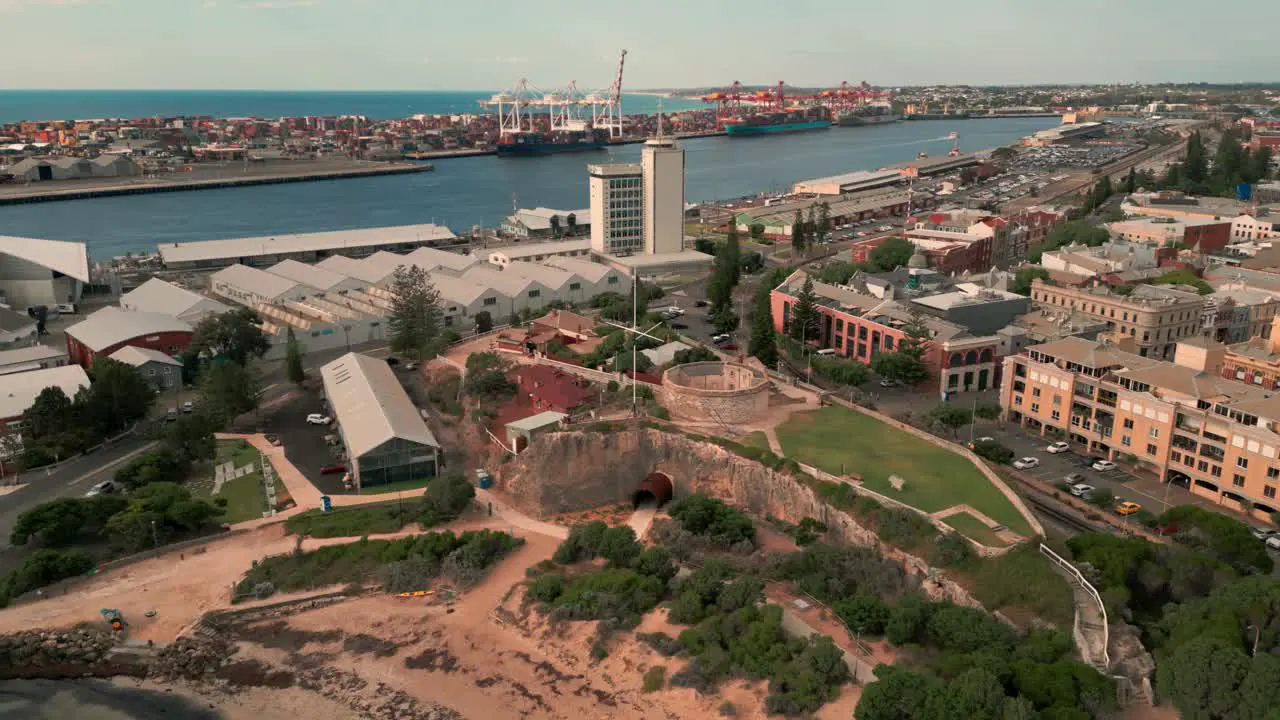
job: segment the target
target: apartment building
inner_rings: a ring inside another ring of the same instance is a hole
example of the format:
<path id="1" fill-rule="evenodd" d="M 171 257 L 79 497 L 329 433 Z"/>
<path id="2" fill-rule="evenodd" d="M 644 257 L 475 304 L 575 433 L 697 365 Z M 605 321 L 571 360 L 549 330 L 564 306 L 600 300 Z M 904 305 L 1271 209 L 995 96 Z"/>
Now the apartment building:
<path id="1" fill-rule="evenodd" d="M 1073 310 L 1085 316 L 1105 321 L 1114 337 L 1131 337 L 1141 356 L 1172 360 L 1176 342 L 1199 335 L 1204 299 L 1197 293 L 1158 286 L 1140 285 L 1127 295 L 1105 287 L 1057 287 L 1036 279 L 1032 284 L 1031 295 L 1033 302 L 1049 310 Z"/>
<path id="2" fill-rule="evenodd" d="M 1270 293 L 1250 288 L 1242 284 L 1233 284 L 1229 286 L 1223 286 L 1206 297 L 1202 314 L 1202 335 L 1224 343 L 1239 343 L 1255 337 L 1267 338 L 1271 336 L 1273 322 L 1280 307 L 1280 299 Z"/>
<path id="3" fill-rule="evenodd" d="M 1228 345 L 1223 350 L 1220 367 L 1214 368 L 1224 377 L 1272 390 L 1280 389 L 1280 328 L 1276 328 L 1275 324 L 1280 322 L 1280 318 L 1273 318 L 1269 333 L 1265 336 L 1260 334 L 1253 337 L 1246 341 Z"/>
<path id="4" fill-rule="evenodd" d="M 1280 508 L 1280 398 L 1269 389 L 1227 379 L 1211 370 L 1221 360 L 1222 348 L 1200 339 L 1178 344 L 1175 362 L 1165 362 L 1078 338 L 1070 338 L 1028 348 L 1018 355 L 1005 358 L 1001 403 L 1006 419 L 1033 430 L 1061 432 L 1079 450 L 1112 458 L 1122 457 L 1154 470 L 1163 481 L 1181 485 L 1194 494 L 1264 519 Z"/>
<path id="5" fill-rule="evenodd" d="M 1177 218 L 1165 217 L 1147 217 L 1110 223 L 1105 226 L 1113 235 L 1131 242 L 1150 244 L 1160 247 L 1180 246 L 1197 249 L 1204 253 L 1221 251 L 1232 239 L 1232 219 L 1198 218 L 1187 217 Z"/>
<path id="6" fill-rule="evenodd" d="M 604 164 L 588 166 L 590 203 L 590 214 L 593 220 L 591 228 L 591 249 L 599 253 L 614 255 L 624 255 L 642 252 L 644 248 L 644 198 L 642 169 L 640 164 Z"/>

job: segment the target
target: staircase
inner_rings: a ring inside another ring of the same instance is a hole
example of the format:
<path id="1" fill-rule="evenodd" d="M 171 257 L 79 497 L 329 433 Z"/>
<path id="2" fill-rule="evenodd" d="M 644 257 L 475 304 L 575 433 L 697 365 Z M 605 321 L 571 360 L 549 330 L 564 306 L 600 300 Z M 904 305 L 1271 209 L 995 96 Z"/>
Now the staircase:
<path id="1" fill-rule="evenodd" d="M 1110 660 L 1108 653 L 1109 630 L 1105 607 L 1099 593 L 1084 577 L 1076 567 L 1044 544 L 1039 544 L 1040 552 L 1052 561 L 1056 571 L 1067 579 L 1072 588 L 1075 611 L 1073 638 L 1081 654 L 1081 660 L 1109 676 Z"/>

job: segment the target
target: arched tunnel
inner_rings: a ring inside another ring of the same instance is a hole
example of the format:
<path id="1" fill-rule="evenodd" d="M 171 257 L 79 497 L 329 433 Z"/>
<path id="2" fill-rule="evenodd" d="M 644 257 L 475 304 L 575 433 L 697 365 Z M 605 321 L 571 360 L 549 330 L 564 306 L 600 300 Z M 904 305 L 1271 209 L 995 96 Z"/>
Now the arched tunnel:
<path id="1" fill-rule="evenodd" d="M 646 476 L 633 495 L 633 507 L 637 507 L 643 502 L 650 500 L 656 500 L 657 506 L 661 507 L 671 500 L 673 496 L 674 485 L 670 477 L 662 472 L 654 472 Z"/>

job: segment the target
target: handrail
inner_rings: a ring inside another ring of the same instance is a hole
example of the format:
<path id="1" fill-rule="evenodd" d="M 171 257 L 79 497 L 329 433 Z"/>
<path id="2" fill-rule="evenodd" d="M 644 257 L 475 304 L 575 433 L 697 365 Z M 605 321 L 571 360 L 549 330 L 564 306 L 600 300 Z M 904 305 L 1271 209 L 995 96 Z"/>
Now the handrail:
<path id="1" fill-rule="evenodd" d="M 1110 662 L 1108 649 L 1109 643 L 1109 623 L 1104 603 L 1098 591 L 1073 564 L 1063 558 L 1042 542 L 1039 547 L 1041 553 L 1051 559 L 1054 563 L 1074 577 L 1098 605 L 1102 617 L 1103 633 L 1103 644 L 1102 648 L 1104 667 L 1104 671 L 1110 668 Z M 1078 630 L 1080 619 L 1078 609 L 1075 615 L 1075 623 Z"/>

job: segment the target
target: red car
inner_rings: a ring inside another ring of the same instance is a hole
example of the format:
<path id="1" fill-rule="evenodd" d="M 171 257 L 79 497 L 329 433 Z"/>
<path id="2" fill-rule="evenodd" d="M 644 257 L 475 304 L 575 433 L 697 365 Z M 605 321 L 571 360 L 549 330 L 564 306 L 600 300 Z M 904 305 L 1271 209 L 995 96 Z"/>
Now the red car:
<path id="1" fill-rule="evenodd" d="M 322 474 L 333 474 L 346 472 L 347 466 L 341 463 L 338 463 L 321 467 L 320 472 Z"/>
<path id="2" fill-rule="evenodd" d="M 735 351 L 739 349 L 735 343 L 730 342 L 721 345 L 717 348 L 723 351 Z"/>

